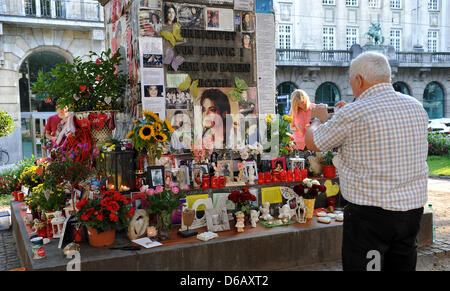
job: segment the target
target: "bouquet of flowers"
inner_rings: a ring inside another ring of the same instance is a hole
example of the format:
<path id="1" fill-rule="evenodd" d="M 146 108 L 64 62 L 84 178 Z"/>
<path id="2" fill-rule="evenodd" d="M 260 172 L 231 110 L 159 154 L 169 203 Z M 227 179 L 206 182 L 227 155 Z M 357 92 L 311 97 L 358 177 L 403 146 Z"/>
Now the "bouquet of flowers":
<path id="1" fill-rule="evenodd" d="M 120 192 L 112 190 L 100 192 L 103 195 L 92 200 L 82 199 L 76 204 L 76 208 L 79 210 L 77 214 L 78 220 L 80 222 L 86 226 L 95 229 L 99 233 L 112 229 L 120 230 L 126 228 L 130 219 L 134 214 L 136 208 L 130 206 L 130 202 L 129 198 L 125 198 Z"/>
<path id="2" fill-rule="evenodd" d="M 43 182 L 43 174 L 47 165 L 45 163 L 38 166 L 33 166 L 25 168 L 24 170 L 20 176 L 19 182 L 23 185 L 31 189 L 37 186 Z"/>
<path id="3" fill-rule="evenodd" d="M 160 158 L 164 150 L 164 147 L 167 141 L 170 141 L 171 136 L 174 131 L 171 124 L 167 118 L 163 121 L 159 119 L 158 115 L 150 111 L 143 110 L 144 119 L 136 120 L 134 130 L 128 133 L 126 138 L 131 139 L 134 147 L 139 151 L 145 150 L 147 151 L 150 165 L 154 165 L 155 161 L 155 158 Z"/>
<path id="4" fill-rule="evenodd" d="M 230 194 L 228 196 L 228 200 L 232 201 L 236 206 L 236 210 L 238 211 L 247 212 L 247 210 L 250 210 L 250 206 L 252 202 L 252 201 L 256 201 L 256 196 L 250 193 L 248 188 L 244 187 L 240 190 L 235 190 Z"/>
<path id="5" fill-rule="evenodd" d="M 242 160 L 254 159 L 256 160 L 258 155 L 262 154 L 263 152 L 263 147 L 259 142 L 255 142 L 254 144 L 249 145 L 240 144 L 237 146 L 235 151 L 239 153 Z"/>
<path id="6" fill-rule="evenodd" d="M 322 159 L 321 164 L 326 165 L 333 165 L 332 161 L 335 155 L 336 157 L 337 153 L 331 150 L 328 150 L 323 156 L 323 161 Z"/>
<path id="7" fill-rule="evenodd" d="M 302 181 L 302 183 L 297 185 L 293 188 L 294 192 L 305 199 L 314 199 L 321 193 L 325 193 L 326 189 L 325 185 L 320 185 L 319 181 L 307 178 Z"/>
<path id="8" fill-rule="evenodd" d="M 279 156 L 289 156 L 290 152 L 292 152 L 294 148 L 295 144 L 294 139 L 292 136 L 292 132 L 290 129 L 290 125 L 293 121 L 292 117 L 288 115 L 280 116 L 279 121 L 274 123 L 275 126 L 278 125 L 278 131 L 276 127 L 272 129 L 272 122 L 277 116 L 273 114 L 271 114 L 266 117 L 267 129 L 267 138 L 268 142 L 271 142 L 273 136 L 278 136 L 279 140 Z"/>

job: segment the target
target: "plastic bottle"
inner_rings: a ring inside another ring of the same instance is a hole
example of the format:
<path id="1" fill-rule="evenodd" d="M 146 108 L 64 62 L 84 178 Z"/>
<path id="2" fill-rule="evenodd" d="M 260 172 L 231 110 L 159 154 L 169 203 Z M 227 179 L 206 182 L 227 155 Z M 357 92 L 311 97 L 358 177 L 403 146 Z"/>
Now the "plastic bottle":
<path id="1" fill-rule="evenodd" d="M 434 212 L 433 211 L 432 204 L 428 204 L 428 209 L 432 214 L 432 221 L 433 229 L 432 227 L 433 231 L 433 243 L 437 242 L 436 241 L 436 237 L 435 224 Z"/>

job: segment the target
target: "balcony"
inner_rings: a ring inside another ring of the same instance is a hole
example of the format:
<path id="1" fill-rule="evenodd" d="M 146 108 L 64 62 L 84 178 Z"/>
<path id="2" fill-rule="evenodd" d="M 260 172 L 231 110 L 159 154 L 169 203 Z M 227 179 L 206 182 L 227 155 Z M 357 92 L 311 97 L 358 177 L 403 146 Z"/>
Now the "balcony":
<path id="1" fill-rule="evenodd" d="M 298 50 L 296 49 L 277 49 L 276 60 L 278 66 L 341 66 L 345 67 L 350 65 L 351 57 L 350 51 L 337 50 L 329 51 Z"/>
<path id="2" fill-rule="evenodd" d="M 91 0 L 4 0 L 0 0 L 0 22 L 10 23 L 14 23 L 22 25 L 43 26 L 73 26 L 93 28 L 104 28 L 103 7 L 97 1 Z"/>
<path id="3" fill-rule="evenodd" d="M 277 49 L 276 60 L 277 66 L 319 66 L 324 67 L 328 66 L 339 67 L 348 67 L 352 59 L 351 51 L 336 50 L 330 51 L 298 50 L 300 49 Z M 401 67 L 450 67 L 450 53 L 444 52 L 429 53 L 419 52 L 395 52 L 395 54 L 390 57 L 390 62 Z"/>

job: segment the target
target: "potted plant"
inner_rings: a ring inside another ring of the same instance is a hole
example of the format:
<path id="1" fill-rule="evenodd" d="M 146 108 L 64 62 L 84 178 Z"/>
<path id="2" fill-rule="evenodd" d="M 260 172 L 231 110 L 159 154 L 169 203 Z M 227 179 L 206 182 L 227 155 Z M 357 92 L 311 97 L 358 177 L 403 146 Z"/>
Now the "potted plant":
<path id="1" fill-rule="evenodd" d="M 245 214 L 247 219 L 249 217 L 249 213 L 251 209 L 251 203 L 257 199 L 255 195 L 251 194 L 248 188 L 244 187 L 240 190 L 236 190 L 232 191 L 232 193 L 228 195 L 228 200 L 232 201 L 235 204 L 236 208 L 236 212 L 240 211 Z"/>
<path id="2" fill-rule="evenodd" d="M 15 126 L 13 118 L 6 112 L 2 110 L 0 110 L 0 138 L 5 137 L 9 135 L 15 130 Z"/>
<path id="3" fill-rule="evenodd" d="M 58 106 L 67 106 L 69 110 L 75 112 L 76 118 L 83 120 L 88 119 L 91 129 L 91 133 L 96 140 L 97 147 L 100 147 L 104 142 L 112 137 L 112 131 L 114 128 L 114 112 L 123 108 L 123 96 L 126 84 L 126 76 L 118 71 L 118 67 L 122 59 L 119 52 L 112 54 L 110 49 L 100 54 L 92 52 L 87 56 L 74 58 L 72 63 L 57 64 L 56 68 L 44 74 L 39 70 L 37 82 L 33 83 L 32 88 L 33 93 L 47 96 L 50 102 L 57 101 Z"/>
<path id="4" fill-rule="evenodd" d="M 305 205 L 307 210 L 306 217 L 307 219 L 311 219 L 313 216 L 315 204 L 315 200 L 317 196 L 321 193 L 325 193 L 326 189 L 325 185 L 320 185 L 319 181 L 307 178 L 302 181 L 302 183 L 297 185 L 293 188 L 294 192 L 298 194 L 299 196 L 303 197 Z"/>
<path id="5" fill-rule="evenodd" d="M 143 113 L 144 118 L 135 121 L 135 126 L 132 132 L 127 133 L 127 138 L 131 138 L 133 146 L 139 151 L 145 150 L 147 152 L 148 156 L 149 165 L 154 165 L 156 158 L 160 159 L 167 142 L 170 142 L 171 136 L 174 131 L 171 124 L 167 118 L 164 120 L 159 119 L 158 115 L 153 112 L 144 110 Z"/>
<path id="6" fill-rule="evenodd" d="M 115 235 L 116 230 L 120 230 L 126 228 L 130 218 L 134 215 L 135 208 L 130 206 L 130 200 L 122 195 L 118 191 L 112 190 L 107 191 L 102 191 L 100 196 L 90 200 L 82 199 L 77 203 L 76 208 L 79 210 L 77 214 L 78 221 L 87 227 L 89 242 L 93 247 L 101 247 L 110 245 L 114 243 Z"/>
<path id="7" fill-rule="evenodd" d="M 326 152 L 321 163 L 323 166 L 323 174 L 325 178 L 335 178 L 336 174 L 336 170 L 332 160 L 337 153 L 333 151 L 330 150 Z"/>
<path id="8" fill-rule="evenodd" d="M 147 213 L 156 215 L 157 219 L 157 223 L 158 233 L 161 239 L 168 239 L 170 232 L 171 234 L 172 220 L 172 213 L 175 211 L 179 211 L 179 207 L 181 204 L 180 199 L 187 197 L 181 192 L 179 188 L 174 186 L 173 182 L 169 182 L 171 183 L 166 187 L 158 186 L 155 189 L 146 187 L 143 189 L 147 196 L 148 205 L 147 209 Z"/>

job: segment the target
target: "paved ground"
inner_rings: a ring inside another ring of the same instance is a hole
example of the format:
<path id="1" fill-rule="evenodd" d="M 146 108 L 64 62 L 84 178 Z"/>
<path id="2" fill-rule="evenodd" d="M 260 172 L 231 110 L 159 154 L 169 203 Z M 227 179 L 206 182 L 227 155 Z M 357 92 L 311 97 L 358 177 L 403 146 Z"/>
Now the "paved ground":
<path id="1" fill-rule="evenodd" d="M 434 211 L 436 230 L 436 242 L 431 246 L 419 249 L 418 255 L 417 270 L 422 271 L 450 271 L 450 180 L 438 179 L 429 179 L 429 199 L 427 205 L 431 203 Z M 21 267 L 18 257 L 13 236 L 11 230 L 4 230 L 0 232 L 0 271 L 13 269 Z M 341 261 L 317 265 L 298 268 L 294 270 L 307 271 L 338 271 L 342 270 Z"/>

